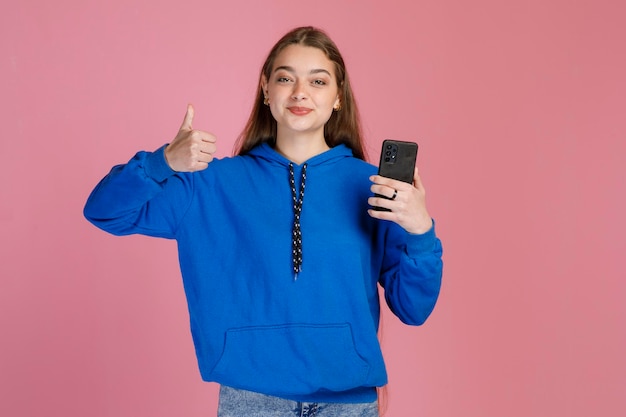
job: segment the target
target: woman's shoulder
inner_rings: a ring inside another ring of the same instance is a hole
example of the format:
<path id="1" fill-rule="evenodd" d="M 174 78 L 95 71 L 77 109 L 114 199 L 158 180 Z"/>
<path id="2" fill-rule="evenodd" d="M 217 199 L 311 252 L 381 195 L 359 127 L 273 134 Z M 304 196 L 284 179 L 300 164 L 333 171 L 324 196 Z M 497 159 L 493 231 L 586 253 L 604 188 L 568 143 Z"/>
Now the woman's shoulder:
<path id="1" fill-rule="evenodd" d="M 366 173 L 369 175 L 374 175 L 377 171 L 377 167 L 369 162 L 355 157 L 346 158 L 343 162 L 348 165 L 352 169 L 356 170 L 360 173 Z"/>
<path id="2" fill-rule="evenodd" d="M 232 170 L 236 170 L 249 163 L 251 159 L 245 155 L 235 155 L 233 156 L 225 156 L 216 158 L 210 162 L 207 169 L 213 169 L 214 171 L 227 172 Z"/>

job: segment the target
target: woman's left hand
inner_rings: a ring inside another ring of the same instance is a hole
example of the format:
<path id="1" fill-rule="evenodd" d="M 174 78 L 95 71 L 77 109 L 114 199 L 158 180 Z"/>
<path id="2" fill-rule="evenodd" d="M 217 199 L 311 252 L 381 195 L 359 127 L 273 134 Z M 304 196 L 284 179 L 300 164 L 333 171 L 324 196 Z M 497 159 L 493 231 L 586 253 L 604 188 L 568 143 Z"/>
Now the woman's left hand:
<path id="1" fill-rule="evenodd" d="M 425 197 L 425 190 L 420 178 L 416 167 L 414 173 L 413 184 L 409 184 L 405 182 L 376 175 L 369 177 L 372 182 L 371 191 L 375 194 L 382 195 L 391 199 L 375 196 L 369 197 L 368 202 L 371 206 L 389 209 L 391 211 L 381 211 L 370 208 L 368 212 L 371 217 L 379 219 L 392 221 L 404 228 L 407 232 L 415 234 L 423 234 L 430 230 L 432 226 L 432 220 L 426 208 Z"/>

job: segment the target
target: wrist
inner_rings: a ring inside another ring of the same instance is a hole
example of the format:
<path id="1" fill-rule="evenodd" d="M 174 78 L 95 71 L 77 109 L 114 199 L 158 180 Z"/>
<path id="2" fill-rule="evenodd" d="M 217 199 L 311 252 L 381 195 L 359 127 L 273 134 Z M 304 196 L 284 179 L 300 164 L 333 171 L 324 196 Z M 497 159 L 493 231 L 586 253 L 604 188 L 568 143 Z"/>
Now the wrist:
<path id="1" fill-rule="evenodd" d="M 427 216 L 420 220 L 410 227 L 405 229 L 409 233 L 415 235 L 421 235 L 427 233 L 432 229 L 433 225 L 433 221 L 431 217 Z"/>
<path id="2" fill-rule="evenodd" d="M 166 144 L 151 154 L 147 159 L 145 168 L 147 175 L 153 179 L 158 182 L 162 182 L 168 178 L 176 172 L 171 168 L 168 162 L 165 155 Z"/>

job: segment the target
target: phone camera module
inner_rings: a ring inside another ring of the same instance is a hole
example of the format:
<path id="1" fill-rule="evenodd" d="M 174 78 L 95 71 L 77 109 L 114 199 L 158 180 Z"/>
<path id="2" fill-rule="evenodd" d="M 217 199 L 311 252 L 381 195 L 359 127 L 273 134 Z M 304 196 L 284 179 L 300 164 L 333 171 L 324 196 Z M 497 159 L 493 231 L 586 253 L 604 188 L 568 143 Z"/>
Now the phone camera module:
<path id="1" fill-rule="evenodd" d="M 396 162 L 396 157 L 398 152 L 398 148 L 397 145 L 393 144 L 387 144 L 384 149 L 384 162 L 388 163 L 393 164 Z"/>

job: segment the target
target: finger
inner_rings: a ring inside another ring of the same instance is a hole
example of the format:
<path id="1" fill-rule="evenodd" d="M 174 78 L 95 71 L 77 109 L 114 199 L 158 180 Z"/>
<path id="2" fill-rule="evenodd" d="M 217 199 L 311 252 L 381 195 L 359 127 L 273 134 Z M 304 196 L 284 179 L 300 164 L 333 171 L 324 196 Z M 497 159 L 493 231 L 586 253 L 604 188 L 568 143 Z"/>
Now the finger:
<path id="1" fill-rule="evenodd" d="M 386 211 L 378 210 L 371 208 L 370 207 L 367 211 L 370 216 L 377 219 L 394 221 L 395 217 L 396 217 L 394 213 L 390 211 Z M 377 207 L 381 207 L 383 206 L 379 206 Z"/>
<path id="2" fill-rule="evenodd" d="M 217 140 L 216 136 L 206 131 L 198 130 L 190 130 L 185 132 L 185 136 L 189 137 L 193 142 L 198 143 L 215 143 Z M 184 123 L 182 127 L 181 125 L 181 130 L 185 130 Z"/>
<path id="3" fill-rule="evenodd" d="M 385 209 L 390 211 L 392 208 L 394 203 L 389 199 L 383 196 L 377 195 L 373 196 L 368 198 L 368 205 L 372 207 L 377 207 Z"/>
<path id="4" fill-rule="evenodd" d="M 378 175 L 370 176 L 370 180 L 375 184 L 376 184 L 398 190 L 406 190 L 413 185 L 402 181 L 389 178 Z"/>
<path id="5" fill-rule="evenodd" d="M 394 199 L 394 193 L 397 197 L 398 190 L 394 188 L 387 186 L 379 185 L 376 184 L 372 185 L 370 189 L 375 195 L 379 196 L 383 196 L 389 199 Z"/>
<path id="6" fill-rule="evenodd" d="M 424 187 L 419 174 L 418 171 L 417 166 L 415 169 L 413 184 L 416 189 L 424 191 Z"/>
<path id="7" fill-rule="evenodd" d="M 188 104 L 186 113 L 182 124 L 180 129 L 183 130 L 192 130 L 192 125 L 194 114 L 194 109 L 192 105 L 193 104 Z"/>
<path id="8" fill-rule="evenodd" d="M 195 172 L 199 171 L 204 170 L 209 167 L 208 166 L 210 161 L 197 161 L 192 167 L 189 172 Z"/>
<path id="9" fill-rule="evenodd" d="M 202 153 L 202 152 L 197 156 L 196 161 L 196 162 L 200 163 L 207 164 L 213 161 L 213 155 L 209 153 Z"/>
<path id="10" fill-rule="evenodd" d="M 208 143 L 215 143 L 217 140 L 216 136 L 207 132 L 200 132 L 202 133 L 201 138 L 202 141 Z"/>
<path id="11" fill-rule="evenodd" d="M 214 154 L 217 149 L 216 145 L 213 143 L 205 142 L 201 144 L 199 148 L 198 148 L 200 152 L 206 154 L 210 154 L 210 155 Z"/>

